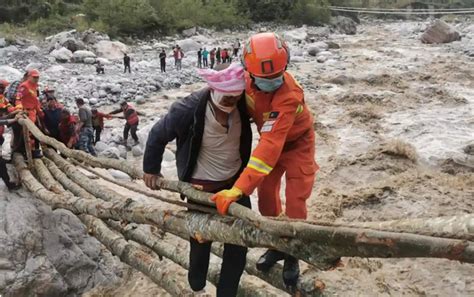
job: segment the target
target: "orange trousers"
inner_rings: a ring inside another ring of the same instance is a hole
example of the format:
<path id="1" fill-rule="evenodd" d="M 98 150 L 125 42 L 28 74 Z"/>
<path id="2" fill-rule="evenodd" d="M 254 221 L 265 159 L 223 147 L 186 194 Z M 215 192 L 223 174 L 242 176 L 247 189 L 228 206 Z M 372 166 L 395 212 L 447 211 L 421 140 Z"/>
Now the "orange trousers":
<path id="1" fill-rule="evenodd" d="M 281 182 L 284 173 L 286 178 L 286 186 L 285 190 L 286 202 L 285 213 L 289 218 L 300 219 L 307 219 L 307 210 L 306 201 L 311 195 L 316 173 L 319 167 L 316 163 L 314 158 L 315 152 L 315 138 L 314 131 L 311 130 L 294 142 L 286 145 L 277 164 L 267 177 L 263 181 L 258 188 L 258 203 L 260 213 L 265 216 L 279 216 L 282 212 L 282 205 L 280 196 Z"/>

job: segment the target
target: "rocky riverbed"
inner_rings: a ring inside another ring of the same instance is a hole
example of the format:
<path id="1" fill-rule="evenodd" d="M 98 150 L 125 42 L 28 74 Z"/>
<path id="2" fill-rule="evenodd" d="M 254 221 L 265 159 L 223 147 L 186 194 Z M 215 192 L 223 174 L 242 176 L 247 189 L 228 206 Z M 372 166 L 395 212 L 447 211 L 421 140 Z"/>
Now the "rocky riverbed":
<path id="1" fill-rule="evenodd" d="M 350 221 L 370 221 L 473 213 L 474 206 L 474 27 L 468 18 L 449 23 L 460 33 L 461 40 L 445 44 L 423 44 L 419 38 L 429 25 L 429 21 L 386 21 L 362 20 L 355 35 L 347 35 L 328 27 L 289 28 L 261 26 L 255 32 L 270 29 L 278 31 L 290 42 L 293 60 L 289 68 L 306 90 L 306 101 L 315 114 L 315 130 L 317 134 L 317 160 L 321 167 L 309 204 L 311 220 Z M 0 48 L 0 76 L 11 80 L 19 77 L 25 68 L 35 67 L 43 71 L 42 83 L 56 88 L 58 96 L 71 109 L 75 98 L 84 98 L 101 110 L 109 111 L 117 107 L 119 100 L 130 99 L 144 114 L 139 132 L 141 143 L 130 151 L 120 145 L 122 121 L 117 119 L 106 122 L 106 131 L 98 149 L 103 156 L 126 159 L 139 164 L 148 131 L 174 101 L 204 86 L 196 73 L 196 50 L 200 47 L 229 46 L 237 38 L 242 40 L 254 32 L 216 32 L 198 28 L 186 36 L 174 36 L 146 42 L 138 41 L 127 45 L 111 41 L 108 37 L 94 32 L 82 33 L 69 32 L 41 41 L 18 40 L 17 44 Z M 131 271 L 101 247 L 97 241 L 89 236 L 78 220 L 68 212 L 50 209 L 24 192 L 9 194 L 2 184 L 0 205 L 2 230 L 0 239 L 1 255 L 0 291 L 11 296 L 28 295 L 34 292 L 46 296 L 75 296 L 88 292 L 89 296 L 156 296 L 165 294 L 141 274 Z M 305 266 L 304 272 L 325 283 L 327 296 L 376 296 L 403 295 L 474 296 L 474 266 L 446 260 L 418 259 L 351 259 L 342 260 L 343 267 L 322 273 Z M 168 53 L 174 44 L 181 44 L 186 56 L 181 73 L 174 70 L 172 59 L 168 59 L 168 73 L 159 73 L 158 51 L 165 47 Z M 165 153 L 164 173 L 167 178 L 176 178 L 172 143 Z M 120 59 L 123 51 L 127 51 L 132 58 L 132 74 L 124 74 Z M 96 75 L 92 60 L 100 59 L 105 66 L 106 75 Z M 128 178 L 111 171 L 116 178 Z M 256 210 L 256 197 L 251 197 Z"/>

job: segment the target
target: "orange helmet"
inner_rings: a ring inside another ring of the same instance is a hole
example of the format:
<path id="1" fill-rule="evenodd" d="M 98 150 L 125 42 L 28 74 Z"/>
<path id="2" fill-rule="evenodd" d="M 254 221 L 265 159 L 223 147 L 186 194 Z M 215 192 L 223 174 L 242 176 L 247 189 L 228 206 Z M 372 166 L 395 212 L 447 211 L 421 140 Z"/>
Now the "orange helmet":
<path id="1" fill-rule="evenodd" d="M 38 77 L 40 76 L 40 72 L 36 69 L 32 69 L 28 71 L 28 77 Z"/>
<path id="2" fill-rule="evenodd" d="M 0 80 L 0 87 L 6 88 L 9 84 L 9 82 L 5 80 Z"/>
<path id="3" fill-rule="evenodd" d="M 289 49 L 284 40 L 275 33 L 259 33 L 251 37 L 244 48 L 243 57 L 243 64 L 246 70 L 251 74 L 258 77 L 268 77 L 283 72 L 286 68 L 290 59 L 290 54 Z"/>

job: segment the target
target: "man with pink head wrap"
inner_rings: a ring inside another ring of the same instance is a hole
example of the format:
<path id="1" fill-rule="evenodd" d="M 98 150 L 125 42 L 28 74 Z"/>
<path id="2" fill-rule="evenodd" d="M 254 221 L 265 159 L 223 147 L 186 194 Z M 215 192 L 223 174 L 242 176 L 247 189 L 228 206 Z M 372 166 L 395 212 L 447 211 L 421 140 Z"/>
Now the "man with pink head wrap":
<path id="1" fill-rule="evenodd" d="M 143 167 L 145 184 L 152 189 L 159 189 L 159 180 L 161 176 L 161 164 L 166 145 L 176 139 L 176 162 L 179 180 L 200 186 L 204 191 L 215 193 L 224 189 L 230 189 L 248 162 L 250 156 L 252 135 L 243 92 L 245 88 L 244 69 L 238 64 L 232 64 L 227 68 L 220 71 L 205 69 L 199 70 L 199 73 L 206 82 L 208 86 L 173 104 L 168 113 L 161 118 L 153 127 L 148 138 L 144 156 Z M 217 297 L 229 297 L 236 296 L 239 282 L 245 266 L 247 248 L 230 244 L 225 244 L 222 266 L 217 291 Z M 190 237 L 190 264 L 188 276 L 190 287 L 197 292 L 205 288 L 212 242 L 200 242 L 196 239 Z M 237 203 L 250 208 L 250 197 L 244 197 Z"/>

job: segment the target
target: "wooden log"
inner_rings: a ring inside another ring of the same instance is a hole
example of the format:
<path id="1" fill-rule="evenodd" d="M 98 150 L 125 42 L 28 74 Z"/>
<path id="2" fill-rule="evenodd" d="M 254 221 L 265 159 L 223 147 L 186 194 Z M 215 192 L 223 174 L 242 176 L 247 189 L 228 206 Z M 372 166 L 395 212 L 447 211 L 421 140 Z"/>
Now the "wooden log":
<path id="1" fill-rule="evenodd" d="M 267 247 L 283 251 L 320 268 L 326 268 L 338 258 L 342 256 L 355 257 L 428 257 L 445 258 L 474 263 L 474 243 L 467 241 L 440 238 L 410 234 L 367 230 L 361 229 L 355 234 L 356 229 L 345 230 L 340 228 L 333 238 L 318 237 L 313 241 L 304 241 L 293 238 L 281 238 L 263 231 L 243 220 L 183 211 L 164 211 L 152 205 L 142 205 L 131 200 L 114 202 L 100 201 L 92 201 L 75 197 L 67 197 L 49 192 L 39 183 L 34 178 L 34 182 L 24 183 L 25 187 L 40 199 L 52 206 L 67 209 L 77 214 L 88 214 L 104 219 L 124 220 L 142 224 L 153 224 L 165 231 L 175 234 L 185 233 L 200 240 L 218 241 L 251 247 Z M 18 168 L 20 175 L 31 174 L 27 169 Z"/>
<path id="2" fill-rule="evenodd" d="M 103 221 L 89 215 L 78 215 L 82 222 L 88 227 L 89 233 L 95 237 L 115 255 L 119 257 L 121 261 L 128 264 L 151 278 L 158 285 L 174 296 L 193 296 L 194 294 L 187 284 L 187 275 L 186 271 L 176 264 L 168 260 L 160 260 L 156 255 L 152 254 L 141 247 L 128 242 L 120 235 L 110 230 Z"/>
<path id="3" fill-rule="evenodd" d="M 146 229 L 144 225 L 136 225 L 128 224 L 126 227 L 115 221 L 109 220 L 106 223 L 111 227 L 122 234 L 126 238 L 147 246 L 149 248 L 159 255 L 169 259 L 186 269 L 189 269 L 189 248 L 178 248 L 173 244 L 157 237 L 151 231 Z M 267 285 L 258 284 L 251 280 L 248 275 L 243 274 L 239 286 L 238 296 L 242 297 L 246 296 L 265 297 L 276 296 L 274 297 L 286 295 L 283 292 Z M 217 286 L 219 279 L 221 261 L 211 260 L 208 273 L 208 280 Z"/>
<path id="4" fill-rule="evenodd" d="M 260 229 L 281 237 L 292 237 L 304 240 L 314 241 L 315 240 L 323 242 L 332 238 L 338 238 L 338 234 L 345 238 L 347 233 L 353 228 L 351 238 L 355 241 L 362 241 L 366 242 L 371 240 L 366 238 L 367 234 L 372 234 L 373 230 L 369 228 L 362 235 L 360 227 L 356 228 L 345 226 L 318 225 L 315 223 L 293 220 L 280 221 L 260 216 L 256 213 L 233 202 L 229 209 L 229 214 L 248 221 Z M 83 152 L 70 150 L 56 140 L 43 135 L 39 129 L 28 119 L 22 119 L 18 122 L 23 126 L 27 126 L 35 137 L 59 150 L 65 155 L 84 162 L 95 167 L 111 168 L 123 171 L 134 178 L 142 178 L 143 172 L 138 168 L 130 165 L 123 161 L 100 158 L 93 157 Z M 206 205 L 214 205 L 209 199 L 211 194 L 198 191 L 189 184 L 177 181 L 169 181 L 162 179 L 160 186 L 164 189 L 184 194 L 191 200 L 198 203 Z M 446 237 L 453 238 L 466 239 L 463 235 L 459 236 L 459 232 L 454 232 L 454 234 L 446 234 Z M 422 230 L 416 229 L 412 229 L 418 234 L 430 235 Z M 383 242 L 383 239 L 377 238 L 373 242 Z M 467 238 L 471 238 L 469 234 Z"/>

